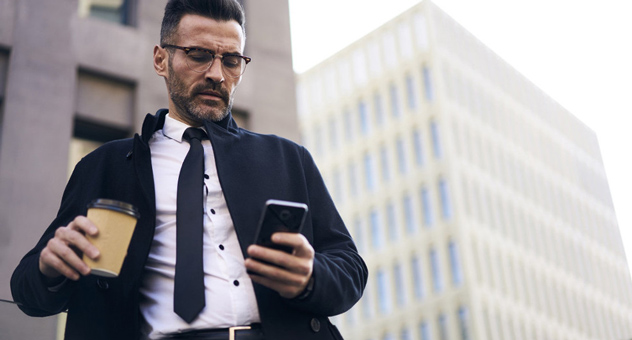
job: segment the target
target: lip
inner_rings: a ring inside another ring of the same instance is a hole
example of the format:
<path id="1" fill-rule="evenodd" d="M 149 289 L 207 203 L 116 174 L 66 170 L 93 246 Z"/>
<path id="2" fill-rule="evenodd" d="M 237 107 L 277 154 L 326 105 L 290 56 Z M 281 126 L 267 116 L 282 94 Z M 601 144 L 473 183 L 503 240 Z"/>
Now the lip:
<path id="1" fill-rule="evenodd" d="M 213 99 L 219 99 L 223 100 L 224 98 L 222 94 L 218 92 L 214 91 L 202 91 L 204 92 L 199 92 L 198 95 L 199 95 L 206 98 Z"/>

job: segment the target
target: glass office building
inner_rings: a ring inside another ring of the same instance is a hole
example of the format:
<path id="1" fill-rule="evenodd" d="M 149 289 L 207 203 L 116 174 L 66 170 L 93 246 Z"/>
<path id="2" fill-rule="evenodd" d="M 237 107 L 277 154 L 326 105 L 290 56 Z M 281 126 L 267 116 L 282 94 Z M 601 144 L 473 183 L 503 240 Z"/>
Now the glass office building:
<path id="1" fill-rule="evenodd" d="M 632 339 L 632 286 L 611 197 L 595 133 L 490 50 L 431 2 L 424 1 L 297 77 L 297 101 L 303 143 L 312 151 L 336 203 L 369 266 L 370 278 L 364 298 L 350 311 L 334 319 L 346 338 L 355 340 L 592 339 Z"/>

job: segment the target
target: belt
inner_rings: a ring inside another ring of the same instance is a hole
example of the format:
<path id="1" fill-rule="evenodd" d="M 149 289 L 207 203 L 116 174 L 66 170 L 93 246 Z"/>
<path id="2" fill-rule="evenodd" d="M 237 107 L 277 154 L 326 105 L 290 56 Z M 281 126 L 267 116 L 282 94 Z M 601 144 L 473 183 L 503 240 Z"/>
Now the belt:
<path id="1" fill-rule="evenodd" d="M 178 339 L 201 340 L 265 340 L 261 326 L 259 323 L 246 326 L 236 326 L 220 329 L 205 329 L 193 330 L 170 334 L 161 339 Z"/>

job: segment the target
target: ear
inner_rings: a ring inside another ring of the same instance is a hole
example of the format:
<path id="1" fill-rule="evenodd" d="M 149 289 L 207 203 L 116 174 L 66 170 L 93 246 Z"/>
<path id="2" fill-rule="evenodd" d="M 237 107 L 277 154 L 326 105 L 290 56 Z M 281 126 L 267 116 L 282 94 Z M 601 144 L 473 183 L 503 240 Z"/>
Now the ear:
<path id="1" fill-rule="evenodd" d="M 157 45 L 154 47 L 153 62 L 154 68 L 157 74 L 162 77 L 167 78 L 168 72 L 168 68 L 169 56 L 167 50 Z"/>

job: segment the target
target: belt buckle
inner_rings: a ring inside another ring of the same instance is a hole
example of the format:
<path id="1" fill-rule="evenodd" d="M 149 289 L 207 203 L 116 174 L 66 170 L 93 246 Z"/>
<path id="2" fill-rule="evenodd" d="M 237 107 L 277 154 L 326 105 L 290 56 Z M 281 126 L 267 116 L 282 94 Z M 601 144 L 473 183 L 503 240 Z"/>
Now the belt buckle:
<path id="1" fill-rule="evenodd" d="M 235 332 L 239 330 L 249 330 L 253 328 L 250 326 L 232 326 L 234 327 L 229 327 L 229 340 L 235 340 Z"/>

